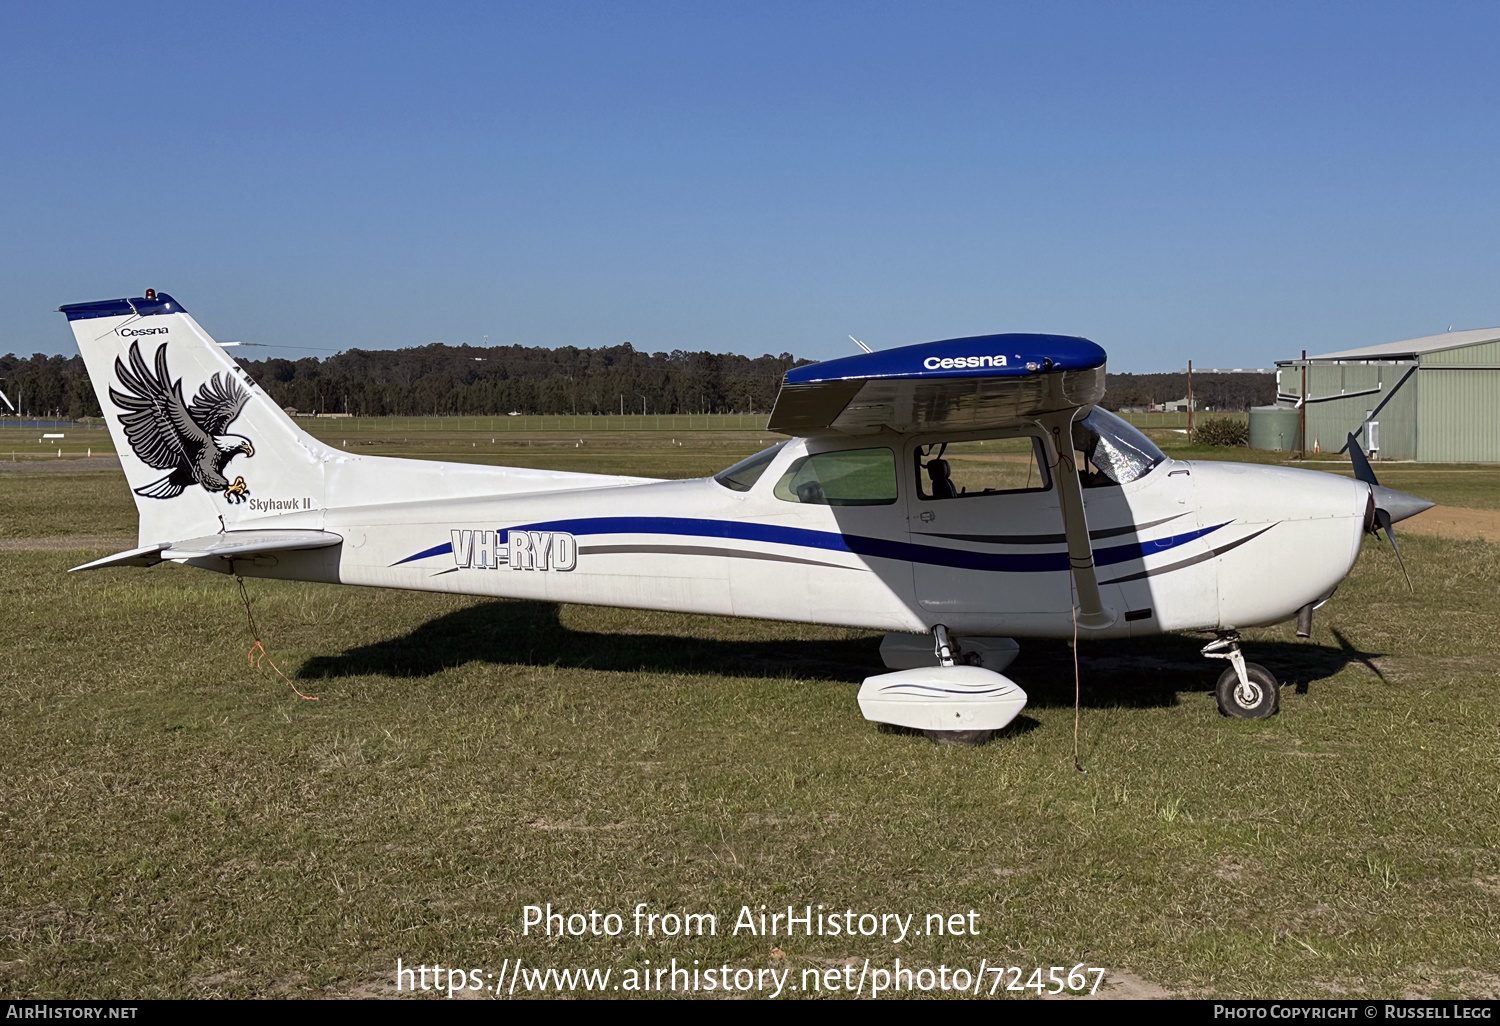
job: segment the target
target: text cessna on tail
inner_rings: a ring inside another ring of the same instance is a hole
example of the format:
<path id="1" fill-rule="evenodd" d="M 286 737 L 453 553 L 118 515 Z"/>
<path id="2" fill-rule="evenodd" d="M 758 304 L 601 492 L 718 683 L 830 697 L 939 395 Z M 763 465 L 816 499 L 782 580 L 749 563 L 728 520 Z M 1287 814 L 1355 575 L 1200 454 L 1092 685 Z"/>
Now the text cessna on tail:
<path id="1" fill-rule="evenodd" d="M 1016 637 L 1072 637 L 1115 638 L 1194 630 L 1218 633 L 1204 654 L 1229 660 L 1217 687 L 1220 709 L 1230 716 L 1264 717 L 1278 708 L 1278 680 L 1241 656 L 1237 630 L 1309 616 L 1351 570 L 1365 534 L 1428 508 L 1426 501 L 1378 486 L 1354 443 L 1357 482 L 1315 471 L 1169 459 L 1136 429 L 1102 409 L 1105 352 L 1081 337 L 1005 334 L 940 341 L 838 359 L 789 371 L 767 427 L 793 438 L 703 480 L 660 480 L 384 458 L 331 449 L 302 432 L 170 295 L 65 306 L 139 508 L 139 547 L 76 569 L 177 562 L 249 576 L 815 622 L 888 631 L 880 651 L 893 672 L 866 679 L 858 697 L 865 717 L 969 741 L 1009 723 L 1025 705 L 1025 692 L 999 673 L 1016 656 Z"/>

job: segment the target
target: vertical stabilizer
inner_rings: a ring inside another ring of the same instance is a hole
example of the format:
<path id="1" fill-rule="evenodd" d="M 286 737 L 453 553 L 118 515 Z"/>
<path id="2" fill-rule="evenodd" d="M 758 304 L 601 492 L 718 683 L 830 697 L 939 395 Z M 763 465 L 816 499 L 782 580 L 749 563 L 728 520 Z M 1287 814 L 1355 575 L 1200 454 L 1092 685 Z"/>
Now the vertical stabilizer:
<path id="1" fill-rule="evenodd" d="M 265 513 L 321 508 L 324 504 L 324 466 L 332 453 L 300 429 L 171 296 L 149 291 L 145 297 L 64 306 L 60 310 L 70 322 L 140 514 L 139 539 L 144 544 L 203 536 Z"/>

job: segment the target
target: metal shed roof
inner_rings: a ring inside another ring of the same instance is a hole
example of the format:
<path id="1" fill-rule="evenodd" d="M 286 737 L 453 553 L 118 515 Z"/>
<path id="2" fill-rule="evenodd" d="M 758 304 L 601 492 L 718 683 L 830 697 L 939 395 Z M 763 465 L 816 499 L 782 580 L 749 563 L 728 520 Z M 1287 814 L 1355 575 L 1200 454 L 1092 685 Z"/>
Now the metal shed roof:
<path id="1" fill-rule="evenodd" d="M 1415 357 L 1421 354 L 1451 349 L 1500 340 L 1500 327 L 1457 331 L 1425 337 L 1310 356 L 1308 361 L 1343 360 L 1389 360 Z M 1278 361 L 1278 365 L 1293 364 L 1301 361 Z"/>

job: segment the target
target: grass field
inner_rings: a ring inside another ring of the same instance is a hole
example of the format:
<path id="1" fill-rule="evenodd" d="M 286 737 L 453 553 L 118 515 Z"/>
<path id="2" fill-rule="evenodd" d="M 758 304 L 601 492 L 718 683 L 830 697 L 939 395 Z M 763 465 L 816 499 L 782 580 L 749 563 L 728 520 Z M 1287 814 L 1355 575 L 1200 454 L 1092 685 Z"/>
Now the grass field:
<path id="1" fill-rule="evenodd" d="M 626 967 L 668 962 L 800 970 L 854 964 L 1106 966 L 1106 992 L 1249 996 L 1500 996 L 1500 711 L 1495 700 L 1500 546 L 1403 535 L 1416 592 L 1409 595 L 1389 551 L 1374 540 L 1305 643 L 1286 627 L 1250 633 L 1249 652 L 1288 681 L 1279 718 L 1252 723 L 1219 718 L 1207 690 L 1218 669 L 1196 655 L 1202 638 L 1083 645 L 1082 775 L 1072 765 L 1072 663 L 1065 645 L 1026 642 L 1010 673 L 1033 698 L 1018 724 L 980 749 L 943 747 L 862 721 L 854 700 L 860 679 L 879 668 L 876 634 L 809 626 L 269 582 L 248 583 L 271 655 L 316 702 L 247 667 L 248 632 L 232 579 L 173 566 L 66 576 L 65 568 L 134 542 L 134 509 L 118 471 L 0 471 L 0 606 L 7 616 L 0 693 L 0 997 L 95 997 L 391 995 L 395 961 L 498 969 L 507 957 L 535 965 Z M 364 432 L 365 451 L 676 477 L 715 471 L 771 439 L 757 431 L 486 434 Z M 742 904 L 914 913 L 978 911 L 979 937 L 849 938 L 726 936 Z M 549 902 L 560 910 L 717 912 L 717 938 L 523 938 L 522 906 Z M 1490 468 L 1378 466 L 1383 482 L 1461 506 L 1500 509 L 1500 472 Z M 1220 458 L 1165 432 L 1175 456 Z M 315 424 L 336 445 L 341 424 Z M 22 440 L 1 436 L 0 459 Z"/>

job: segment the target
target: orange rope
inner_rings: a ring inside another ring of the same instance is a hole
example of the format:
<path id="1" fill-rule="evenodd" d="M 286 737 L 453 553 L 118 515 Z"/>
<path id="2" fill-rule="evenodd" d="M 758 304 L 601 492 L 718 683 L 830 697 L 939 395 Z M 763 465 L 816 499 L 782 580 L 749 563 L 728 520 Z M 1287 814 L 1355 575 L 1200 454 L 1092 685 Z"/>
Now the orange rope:
<path id="1" fill-rule="evenodd" d="M 1081 677 L 1079 665 L 1076 596 L 1076 587 L 1075 585 L 1072 609 L 1073 647 L 1073 658 L 1075 673 L 1075 718 L 1073 742 L 1073 749 L 1075 768 L 1079 773 L 1087 774 L 1088 771 L 1081 766 L 1079 747 L 1081 692 Z"/>
<path id="2" fill-rule="evenodd" d="M 254 642 L 247 653 L 247 664 L 258 672 L 263 673 L 262 663 L 268 664 L 275 672 L 302 700 L 311 701 L 319 700 L 317 696 L 310 696 L 302 693 L 291 680 L 271 659 L 260 638 L 257 626 L 254 620 L 249 598 L 242 578 L 236 574 L 236 581 L 246 609 L 249 626 Z"/>

